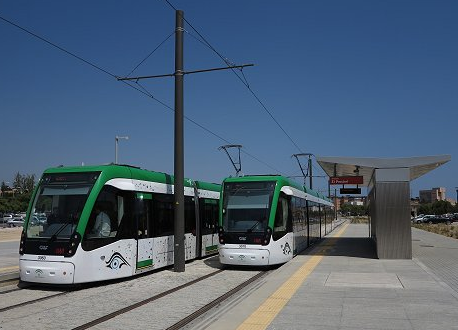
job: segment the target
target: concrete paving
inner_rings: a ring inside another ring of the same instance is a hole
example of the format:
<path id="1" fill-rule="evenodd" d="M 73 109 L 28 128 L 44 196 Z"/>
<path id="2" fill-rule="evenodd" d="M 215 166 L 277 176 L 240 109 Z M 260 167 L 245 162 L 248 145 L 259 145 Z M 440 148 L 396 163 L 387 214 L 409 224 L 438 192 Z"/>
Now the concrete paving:
<path id="1" fill-rule="evenodd" d="M 330 330 L 343 329 L 413 329 L 417 330 L 442 329 L 458 329 L 458 295 L 456 283 L 458 276 L 458 240 L 448 238 L 419 230 L 413 228 L 413 244 L 414 258 L 410 260 L 380 260 L 376 258 L 374 245 L 368 237 L 367 225 L 352 224 L 346 227 L 339 238 L 330 237 L 323 240 L 319 245 L 273 272 L 263 283 L 247 292 L 241 297 L 220 307 L 217 312 L 207 315 L 207 319 L 193 325 L 192 329 L 222 330 L 227 329 L 267 329 L 271 330 L 286 329 L 326 329 Z M 297 271 L 315 257 L 320 257 L 319 262 L 308 275 L 304 275 L 301 283 L 294 293 L 278 311 L 274 305 L 266 307 L 265 302 L 277 295 L 283 284 L 298 275 Z M 265 322 L 274 314 L 272 321 Z M 257 312 L 261 317 L 253 317 Z"/>
<path id="2" fill-rule="evenodd" d="M 430 233 L 412 228 L 413 260 L 380 260 L 376 258 L 374 244 L 368 237 L 368 225 L 344 224 L 315 246 L 269 274 L 260 281 L 246 287 L 246 289 L 190 325 L 185 329 L 257 329 L 293 329 L 327 329 L 331 330 L 370 329 L 458 329 L 458 240 Z M 80 291 L 70 292 L 62 298 L 44 301 L 35 307 L 32 315 L 28 308 L 3 315 L 0 328 L 7 329 L 23 328 L 28 324 L 35 324 L 45 328 L 71 328 L 151 295 L 190 280 L 219 268 L 217 257 L 186 264 L 186 273 L 176 273 L 166 270 L 123 281 L 118 281 L 92 286 Z M 168 326 L 158 321 L 187 314 L 249 277 L 254 270 L 235 269 L 214 278 L 210 284 L 181 292 L 179 297 L 166 302 L 151 304 L 95 327 L 97 329 L 122 329 L 136 327 L 162 329 Z M 9 300 L 2 302 L 8 305 L 15 298 L 18 302 L 32 298 L 57 293 L 52 291 L 33 289 L 13 292 L 4 296 Z"/>
<path id="3" fill-rule="evenodd" d="M 17 228 L 0 228 L 0 280 L 4 280 L 12 278 L 19 278 L 18 268 L 19 270 L 19 243 L 20 237 L 22 230 L 22 226 Z"/>

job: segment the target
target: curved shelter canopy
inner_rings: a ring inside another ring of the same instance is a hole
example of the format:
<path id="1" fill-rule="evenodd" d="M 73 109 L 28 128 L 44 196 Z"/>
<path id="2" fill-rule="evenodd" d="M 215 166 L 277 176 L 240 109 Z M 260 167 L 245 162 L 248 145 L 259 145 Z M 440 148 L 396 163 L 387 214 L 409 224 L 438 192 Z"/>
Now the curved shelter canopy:
<path id="1" fill-rule="evenodd" d="M 317 161 L 329 177 L 363 176 L 363 185 L 368 187 L 368 201 L 370 217 L 370 233 L 376 244 L 377 254 L 380 259 L 412 259 L 412 241 L 410 219 L 410 181 L 414 180 L 451 160 L 451 155 L 414 157 L 404 158 L 364 158 L 342 157 L 317 157 Z"/>
<path id="2" fill-rule="evenodd" d="M 367 158 L 345 157 L 316 157 L 319 164 L 329 177 L 338 176 L 355 176 L 359 169 L 359 176 L 363 176 L 363 182 L 362 186 L 369 186 L 371 180 L 374 174 L 375 169 L 385 169 L 408 168 L 410 173 L 409 178 L 409 182 L 427 173 L 451 160 L 451 155 L 440 155 L 438 156 L 408 157 L 409 158 Z"/>

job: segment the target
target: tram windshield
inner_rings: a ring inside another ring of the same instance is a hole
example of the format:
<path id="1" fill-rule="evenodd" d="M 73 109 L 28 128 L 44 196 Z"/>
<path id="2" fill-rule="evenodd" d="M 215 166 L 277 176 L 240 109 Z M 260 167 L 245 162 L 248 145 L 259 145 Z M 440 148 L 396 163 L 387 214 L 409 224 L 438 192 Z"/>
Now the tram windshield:
<path id="1" fill-rule="evenodd" d="M 28 238 L 44 238 L 53 240 L 58 239 L 68 239 L 75 229 L 77 225 L 82 211 L 90 191 L 94 183 L 98 176 L 98 173 L 90 173 L 85 173 L 45 174 L 40 182 L 37 193 L 34 200 L 26 231 Z"/>
<path id="2" fill-rule="evenodd" d="M 271 202 L 275 186 L 275 182 L 247 182 L 225 183 L 223 193 L 223 229 L 227 232 L 264 232 L 267 227 L 270 211 Z"/>

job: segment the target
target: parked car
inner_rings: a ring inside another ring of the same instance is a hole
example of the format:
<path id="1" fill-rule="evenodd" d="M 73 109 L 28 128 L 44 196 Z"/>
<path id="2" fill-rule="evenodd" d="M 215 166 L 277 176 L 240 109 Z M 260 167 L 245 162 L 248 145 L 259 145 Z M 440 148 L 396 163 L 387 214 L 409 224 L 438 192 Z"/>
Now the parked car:
<path id="1" fill-rule="evenodd" d="M 47 223 L 47 218 L 42 216 L 33 215 L 30 221 L 32 225 L 43 225 Z"/>
<path id="2" fill-rule="evenodd" d="M 20 218 L 14 218 L 12 219 L 7 221 L 7 226 L 10 227 L 16 227 L 23 226 L 24 224 L 24 219 Z"/>
<path id="3" fill-rule="evenodd" d="M 9 220 L 13 220 L 13 215 L 11 214 L 4 214 L 1 220 L 2 220 L 3 223 L 7 223 Z"/>
<path id="4" fill-rule="evenodd" d="M 437 216 L 429 217 L 423 222 L 426 223 L 431 224 L 444 223 L 449 224 L 452 222 L 450 218 L 440 215 L 435 215 Z"/>
<path id="5" fill-rule="evenodd" d="M 430 219 L 435 217 L 435 215 L 422 215 L 424 216 L 420 216 L 416 218 L 414 218 L 414 222 L 419 223 L 417 224 L 424 223 L 428 223 Z"/>

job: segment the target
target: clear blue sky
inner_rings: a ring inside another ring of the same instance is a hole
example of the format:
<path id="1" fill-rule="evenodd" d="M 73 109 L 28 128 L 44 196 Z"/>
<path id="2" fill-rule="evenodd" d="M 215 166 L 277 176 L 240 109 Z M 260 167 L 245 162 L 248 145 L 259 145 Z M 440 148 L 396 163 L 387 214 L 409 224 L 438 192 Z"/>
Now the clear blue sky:
<path id="1" fill-rule="evenodd" d="M 185 76 L 185 115 L 231 143 L 244 145 L 242 149 L 262 162 L 242 153 L 243 174 L 261 174 L 279 172 L 286 175 L 297 175 L 301 172 L 292 154 L 306 151 L 319 156 L 398 157 L 450 154 L 453 161 L 412 182 L 412 196 L 418 196 L 418 190 L 441 186 L 447 187 L 447 197 L 456 198 L 458 147 L 458 1 L 452 1 L 199 1 L 170 0 L 174 7 L 184 10 L 186 19 L 225 57 L 236 64 L 255 63 L 254 67 L 243 70 L 251 88 L 299 148 L 292 143 L 238 78 L 230 70 Z M 152 170 L 173 173 L 173 111 L 100 71 L 0 20 L 0 96 L 1 108 L 0 181 L 12 182 L 15 173 L 40 175 L 45 168 L 61 165 L 101 164 L 114 162 L 115 135 L 128 135 L 130 139 L 119 142 L 119 161 Z M 164 1 L 40 1 L 0 0 L 0 16 L 29 30 L 115 75 L 125 76 L 174 31 L 175 11 Z M 225 154 L 217 149 L 227 143 L 188 121 L 185 125 L 185 176 L 198 180 L 218 182 L 235 172 Z M 199 35 L 187 24 L 185 39 L 185 71 L 224 66 L 220 58 L 195 38 Z M 174 40 L 172 36 L 132 74 L 147 75 L 174 73 Z M 174 78 L 141 81 L 143 87 L 171 108 L 174 102 Z M 325 180 L 317 178 L 315 186 L 325 190 Z M 314 174 L 323 174 L 315 163 Z"/>

